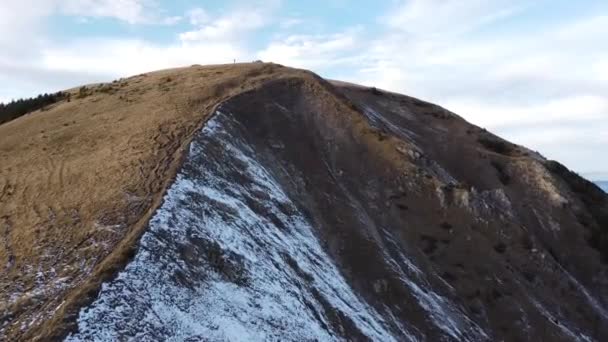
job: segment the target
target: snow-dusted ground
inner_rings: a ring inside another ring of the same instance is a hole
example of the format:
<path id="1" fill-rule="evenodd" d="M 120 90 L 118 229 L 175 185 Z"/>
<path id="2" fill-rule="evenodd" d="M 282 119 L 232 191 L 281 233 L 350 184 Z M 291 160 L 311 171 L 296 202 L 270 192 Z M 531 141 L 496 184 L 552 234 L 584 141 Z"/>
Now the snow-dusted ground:
<path id="1" fill-rule="evenodd" d="M 402 326 L 394 337 L 388 323 L 350 287 L 330 258 L 320 246 L 309 223 L 290 200 L 273 177 L 256 159 L 254 151 L 233 131 L 239 128 L 231 117 L 218 112 L 191 145 L 188 158 L 143 237 L 136 257 L 114 281 L 104 284 L 97 301 L 81 311 L 78 321 L 79 332 L 68 337 L 69 341 L 151 340 L 210 341 L 306 340 L 342 340 L 346 334 L 359 340 L 365 337 L 379 341 L 413 339 Z"/>

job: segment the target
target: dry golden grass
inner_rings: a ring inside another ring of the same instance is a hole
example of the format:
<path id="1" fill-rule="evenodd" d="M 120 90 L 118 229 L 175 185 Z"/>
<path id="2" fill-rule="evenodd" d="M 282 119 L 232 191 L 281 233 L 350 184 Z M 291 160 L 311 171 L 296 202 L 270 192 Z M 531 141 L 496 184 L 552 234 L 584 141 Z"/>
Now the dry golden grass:
<path id="1" fill-rule="evenodd" d="M 101 282 L 113 276 L 129 259 L 150 216 L 160 204 L 164 192 L 180 164 L 180 159 L 192 136 L 203 124 L 216 105 L 233 95 L 258 87 L 267 80 L 293 76 L 312 77 L 310 73 L 271 64 L 255 63 L 201 67 L 195 66 L 140 75 L 106 84 L 92 85 L 82 94 L 79 88 L 70 89 L 71 101 L 63 101 L 44 111 L 37 111 L 0 126 L 0 291 L 0 325 L 0 335 L 10 340 L 35 339 L 47 340 L 62 336 L 69 327 L 80 305 L 87 302 L 97 291 Z"/>

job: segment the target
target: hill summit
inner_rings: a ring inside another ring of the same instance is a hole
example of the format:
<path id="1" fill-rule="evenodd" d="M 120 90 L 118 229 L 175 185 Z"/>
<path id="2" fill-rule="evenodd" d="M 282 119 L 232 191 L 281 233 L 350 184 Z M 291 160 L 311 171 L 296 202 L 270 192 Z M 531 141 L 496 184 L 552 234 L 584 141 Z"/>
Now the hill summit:
<path id="1" fill-rule="evenodd" d="M 0 125 L 0 268 L 0 340 L 124 340 L 237 341 L 266 340 L 489 341 L 599 341 L 608 340 L 608 195 L 558 163 L 500 138 L 437 105 L 379 89 L 323 79 L 310 72 L 264 63 L 190 67 L 153 72 L 110 82 L 65 90 L 56 102 Z"/>

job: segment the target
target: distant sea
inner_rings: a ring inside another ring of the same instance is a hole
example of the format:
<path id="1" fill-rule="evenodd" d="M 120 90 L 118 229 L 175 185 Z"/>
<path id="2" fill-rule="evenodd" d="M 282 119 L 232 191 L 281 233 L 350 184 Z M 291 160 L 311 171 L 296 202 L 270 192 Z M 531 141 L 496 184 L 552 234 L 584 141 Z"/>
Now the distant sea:
<path id="1" fill-rule="evenodd" d="M 606 192 L 608 192 L 608 181 L 596 181 L 595 183 Z"/>

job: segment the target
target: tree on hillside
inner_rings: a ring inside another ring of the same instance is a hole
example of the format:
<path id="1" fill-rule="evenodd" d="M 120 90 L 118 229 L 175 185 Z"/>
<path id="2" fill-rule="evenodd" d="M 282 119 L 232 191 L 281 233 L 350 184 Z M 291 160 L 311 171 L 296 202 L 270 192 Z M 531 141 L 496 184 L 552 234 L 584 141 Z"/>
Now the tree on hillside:
<path id="1" fill-rule="evenodd" d="M 36 97 L 25 99 L 13 100 L 8 103 L 0 103 L 0 124 L 13 120 L 21 116 L 57 102 L 65 98 L 68 94 L 61 92 L 50 94 L 41 94 Z"/>

